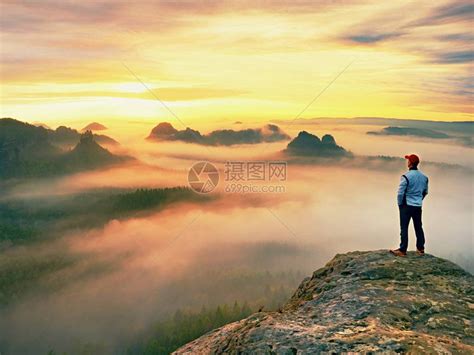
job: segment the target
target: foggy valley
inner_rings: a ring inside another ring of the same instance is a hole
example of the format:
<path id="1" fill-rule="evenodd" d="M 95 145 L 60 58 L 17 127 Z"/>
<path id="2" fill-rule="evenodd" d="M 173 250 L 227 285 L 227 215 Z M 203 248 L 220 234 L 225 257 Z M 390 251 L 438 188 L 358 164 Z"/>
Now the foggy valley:
<path id="1" fill-rule="evenodd" d="M 279 128 L 293 138 L 305 130 L 320 137 L 329 133 L 351 156 L 335 157 L 325 151 L 323 156 L 296 156 L 285 151 L 289 141 L 210 147 L 194 143 L 145 140 L 147 127 L 140 138 L 109 148 L 110 153 L 134 158 L 72 173 L 65 171 L 53 176 L 16 176 L 2 180 L 0 281 L 1 285 L 0 349 L 8 353 L 45 353 L 51 350 L 58 353 L 145 353 L 159 343 L 155 330 L 171 322 L 185 327 L 192 314 L 205 316 L 220 314 L 211 327 L 243 316 L 262 307 L 274 311 L 285 302 L 303 278 L 321 266 L 335 254 L 355 250 L 387 249 L 398 240 L 398 213 L 395 196 L 400 176 L 405 170 L 404 153 L 416 150 L 424 159 L 420 168 L 430 177 L 430 192 L 423 212 L 429 252 L 453 261 L 473 272 L 472 225 L 472 148 L 430 138 L 415 141 L 409 137 L 367 135 L 373 127 L 326 121 L 322 125 L 302 121 L 285 126 L 282 122 Z M 272 193 L 226 192 L 225 165 L 229 161 L 245 162 L 266 161 L 287 161 L 287 178 L 271 184 L 284 185 L 284 191 Z M 194 162 L 210 161 L 219 170 L 220 180 L 216 190 L 208 194 L 199 194 L 188 188 L 188 172 Z"/>

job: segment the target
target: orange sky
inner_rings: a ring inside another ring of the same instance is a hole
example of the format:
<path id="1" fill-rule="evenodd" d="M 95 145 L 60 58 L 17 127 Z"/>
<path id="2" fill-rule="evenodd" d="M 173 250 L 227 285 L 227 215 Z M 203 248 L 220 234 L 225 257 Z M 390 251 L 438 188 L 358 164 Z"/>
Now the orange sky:
<path id="1" fill-rule="evenodd" d="M 134 121 L 155 122 L 176 120 L 153 96 L 159 97 L 187 126 L 240 121 L 255 123 L 276 119 L 292 119 L 322 90 L 340 74 L 336 81 L 302 114 L 301 118 L 370 116 L 448 120 L 472 120 L 474 40 L 473 24 L 474 6 L 470 1 L 376 1 L 276 1 L 205 2 L 99 1 L 5 1 L 0 4 L 1 101 L 0 116 L 47 123 L 53 126 L 60 124 L 78 126 L 93 120 L 109 125 Z M 149 92 L 137 77 L 154 93 Z"/>

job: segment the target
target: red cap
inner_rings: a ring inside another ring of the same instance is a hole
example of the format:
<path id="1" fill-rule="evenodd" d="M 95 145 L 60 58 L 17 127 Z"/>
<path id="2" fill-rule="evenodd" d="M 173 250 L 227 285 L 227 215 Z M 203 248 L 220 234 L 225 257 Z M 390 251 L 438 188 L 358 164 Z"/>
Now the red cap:
<path id="1" fill-rule="evenodd" d="M 410 163 L 414 164 L 418 164 L 420 161 L 420 160 L 418 156 L 414 154 L 410 154 L 412 155 L 405 155 L 405 159 L 407 159 L 411 162 Z"/>

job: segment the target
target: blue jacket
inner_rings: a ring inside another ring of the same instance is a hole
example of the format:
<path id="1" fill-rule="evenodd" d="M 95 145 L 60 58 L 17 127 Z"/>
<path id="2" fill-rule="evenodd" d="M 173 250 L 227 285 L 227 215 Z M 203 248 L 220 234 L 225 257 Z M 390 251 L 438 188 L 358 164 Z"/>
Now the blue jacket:
<path id="1" fill-rule="evenodd" d="M 415 169 L 411 169 L 401 177 L 400 184 L 398 190 L 398 194 L 397 198 L 399 206 L 403 205 L 406 197 L 406 204 L 410 206 L 414 206 L 421 207 L 423 199 L 428 193 L 428 180 L 427 176 L 423 174 L 420 170 Z"/>

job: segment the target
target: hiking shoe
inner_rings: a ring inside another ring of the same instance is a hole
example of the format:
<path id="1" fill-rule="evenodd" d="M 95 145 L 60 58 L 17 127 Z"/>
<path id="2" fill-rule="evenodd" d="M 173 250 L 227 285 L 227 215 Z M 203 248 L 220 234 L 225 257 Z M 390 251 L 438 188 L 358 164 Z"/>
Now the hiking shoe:
<path id="1" fill-rule="evenodd" d="M 403 257 L 407 255 L 407 253 L 400 250 L 401 249 L 397 249 L 395 250 L 390 250 L 390 253 L 396 256 Z"/>
<path id="2" fill-rule="evenodd" d="M 417 250 L 416 252 L 418 256 L 424 256 L 425 254 L 424 249 L 417 249 Z"/>

